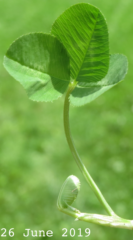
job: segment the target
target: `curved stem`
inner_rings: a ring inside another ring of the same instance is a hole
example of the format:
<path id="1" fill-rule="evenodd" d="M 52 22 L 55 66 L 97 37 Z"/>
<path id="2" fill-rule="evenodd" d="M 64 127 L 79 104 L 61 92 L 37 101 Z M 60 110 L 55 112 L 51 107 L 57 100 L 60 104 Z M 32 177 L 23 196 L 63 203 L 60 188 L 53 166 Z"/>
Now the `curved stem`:
<path id="1" fill-rule="evenodd" d="M 73 90 L 75 88 L 76 82 L 71 82 L 69 86 L 66 95 L 64 105 L 64 127 L 67 140 L 69 146 L 75 160 L 80 170 L 84 176 L 86 180 L 96 195 L 98 199 L 106 210 L 110 216 L 116 216 L 116 215 L 107 202 L 101 192 L 92 178 L 88 172 L 85 166 L 82 162 L 74 145 L 71 135 L 69 123 L 69 98 L 70 94 Z"/>

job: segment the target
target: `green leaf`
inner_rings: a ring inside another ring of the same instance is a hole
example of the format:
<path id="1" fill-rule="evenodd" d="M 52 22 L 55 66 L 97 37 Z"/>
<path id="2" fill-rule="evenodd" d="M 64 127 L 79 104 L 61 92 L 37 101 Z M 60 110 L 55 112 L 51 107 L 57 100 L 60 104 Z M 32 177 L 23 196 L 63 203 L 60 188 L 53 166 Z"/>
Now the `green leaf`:
<path id="1" fill-rule="evenodd" d="M 89 4 L 85 3 L 81 3 L 73 6 L 66 10 L 55 22 L 52 27 L 51 33 L 57 37 L 62 43 L 68 51 L 70 58 L 71 78 L 79 82 L 92 83 L 99 81 L 107 74 L 109 65 L 109 52 L 108 33 L 106 21 L 100 11 L 95 7 Z"/>
<path id="2" fill-rule="evenodd" d="M 80 182 L 78 178 L 76 176 L 72 175 L 68 177 L 63 184 L 59 194 L 57 204 L 58 208 L 66 208 L 70 207 L 76 198 L 79 192 L 80 188 Z"/>
<path id="3" fill-rule="evenodd" d="M 92 101 L 102 94 L 103 93 L 108 90 L 114 86 L 122 80 L 123 80 L 127 72 L 128 68 L 128 64 L 127 59 L 124 55 L 120 54 L 114 54 L 110 56 L 110 63 L 108 72 L 106 76 L 101 81 L 101 85 L 87 88 L 88 87 L 81 87 L 77 86 L 71 94 L 70 99 L 71 103 L 76 106 L 81 106 Z"/>
<path id="4" fill-rule="evenodd" d="M 21 83 L 26 90 L 30 99 L 37 101 L 52 101 L 56 99 L 62 95 L 65 91 L 69 83 L 70 79 L 70 70 L 69 57 L 63 45 L 59 41 L 58 39 L 53 36 L 47 34 L 39 33 L 30 33 L 32 34 L 25 35 L 16 40 L 10 47 L 7 52 L 4 58 L 4 65 L 6 69 L 15 79 Z"/>

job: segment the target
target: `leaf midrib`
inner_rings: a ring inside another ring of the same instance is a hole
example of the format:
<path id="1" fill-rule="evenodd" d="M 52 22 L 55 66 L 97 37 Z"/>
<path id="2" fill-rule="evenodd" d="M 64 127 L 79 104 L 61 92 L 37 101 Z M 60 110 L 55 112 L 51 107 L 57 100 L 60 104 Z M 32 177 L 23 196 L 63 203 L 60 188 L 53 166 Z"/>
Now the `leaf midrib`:
<path id="1" fill-rule="evenodd" d="M 79 75 L 79 73 L 83 65 L 85 58 L 87 54 L 88 49 L 93 35 L 94 33 L 95 28 L 99 14 L 100 13 L 98 13 L 94 26 L 94 28 L 92 32 L 91 38 L 89 42 L 88 46 L 85 53 L 81 66 L 79 69 L 77 76 L 76 75 L 75 79 L 76 81 Z"/>

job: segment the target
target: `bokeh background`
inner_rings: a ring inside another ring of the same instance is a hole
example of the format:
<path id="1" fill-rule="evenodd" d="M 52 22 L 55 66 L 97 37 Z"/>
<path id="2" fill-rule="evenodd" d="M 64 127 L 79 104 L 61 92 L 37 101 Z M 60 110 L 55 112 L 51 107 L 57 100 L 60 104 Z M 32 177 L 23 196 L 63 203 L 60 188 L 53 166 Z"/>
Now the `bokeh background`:
<path id="1" fill-rule="evenodd" d="M 114 0 L 110 1 L 104 0 L 22 0 L 0 0 L 0 228 L 15 229 L 15 235 L 13 239 L 23 239 L 22 234 L 27 227 L 33 230 L 51 230 L 55 233 L 52 239 L 57 240 L 62 238 L 62 228 L 67 228 L 69 233 L 70 228 L 75 228 L 76 236 L 72 239 L 78 239 L 78 228 L 82 228 L 83 240 L 85 237 L 84 232 L 85 228 L 90 228 L 91 232 L 89 239 L 93 240 L 97 239 L 102 240 L 124 240 L 133 238 L 133 232 L 129 230 L 109 228 L 83 222 L 74 221 L 74 219 L 58 211 L 56 204 L 57 198 L 60 188 L 67 176 L 74 174 L 81 180 L 81 190 L 77 199 L 73 205 L 83 212 L 98 213 L 105 214 L 105 212 L 92 191 L 88 186 L 75 163 L 67 144 L 64 133 L 63 124 L 63 97 L 53 103 L 38 103 L 30 101 L 21 85 L 17 82 L 7 73 L 2 64 L 4 54 L 12 42 L 21 35 L 31 32 L 49 32 L 54 21 L 62 12 L 72 5 L 81 2 L 91 3 L 100 9 L 106 18 L 108 23 L 110 42 L 110 53 L 123 53 L 128 57 L 129 65 L 129 71 L 124 81 L 98 98 L 92 103 L 79 108 L 71 107 L 70 114 L 71 127 L 76 147 L 83 161 L 114 211 L 123 218 L 133 219 L 133 13 L 133 0 Z M 67 239 L 71 239 L 68 233 Z M 27 239 L 33 239 L 32 236 Z"/>

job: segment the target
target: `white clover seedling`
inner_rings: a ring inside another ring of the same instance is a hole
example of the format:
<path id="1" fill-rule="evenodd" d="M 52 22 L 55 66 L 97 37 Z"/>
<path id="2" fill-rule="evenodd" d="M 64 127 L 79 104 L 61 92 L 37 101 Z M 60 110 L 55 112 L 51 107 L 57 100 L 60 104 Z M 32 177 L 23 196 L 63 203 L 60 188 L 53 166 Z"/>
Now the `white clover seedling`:
<path id="1" fill-rule="evenodd" d="M 4 65 L 9 74 L 22 84 L 31 100 L 50 102 L 61 97 L 65 92 L 64 111 L 64 128 L 69 147 L 78 166 L 85 178 L 87 182 L 108 214 L 106 215 L 83 213 L 71 206 L 78 194 L 80 187 L 80 182 L 76 176 L 69 176 L 64 183 L 59 194 L 57 205 L 59 210 L 79 220 L 95 223 L 107 226 L 131 229 L 133 229 L 133 220 L 127 220 L 117 216 L 107 202 L 85 167 L 80 158 L 74 145 L 71 135 L 69 123 L 69 110 L 70 104 L 77 106 L 81 106 L 90 102 L 112 87 L 119 83 L 126 75 L 128 66 L 127 59 L 123 54 L 110 54 L 109 49 L 108 30 L 106 21 L 103 15 L 98 8 L 86 3 L 81 3 L 73 6 L 66 10 L 62 15 L 58 17 L 54 23 L 50 34 L 40 33 L 32 33 L 22 36 L 12 43 L 4 57 Z"/>

